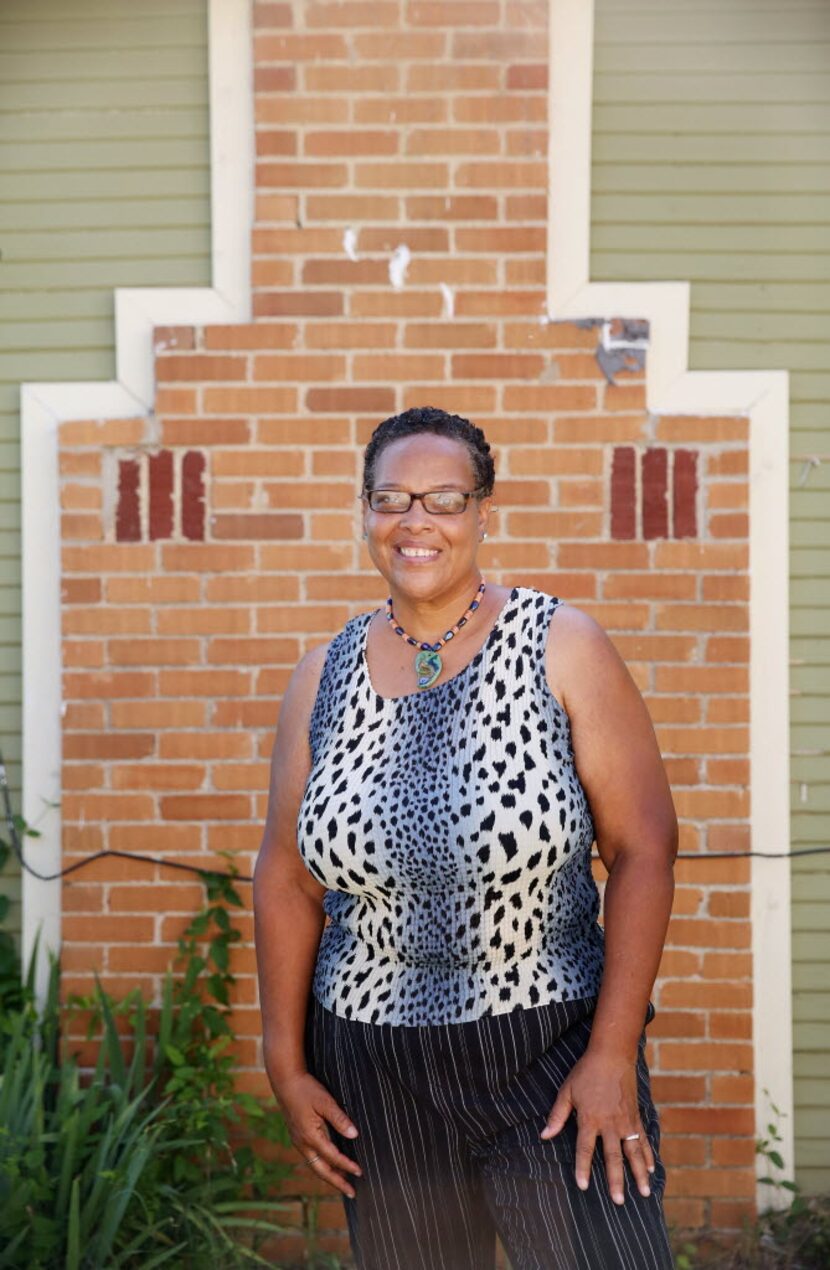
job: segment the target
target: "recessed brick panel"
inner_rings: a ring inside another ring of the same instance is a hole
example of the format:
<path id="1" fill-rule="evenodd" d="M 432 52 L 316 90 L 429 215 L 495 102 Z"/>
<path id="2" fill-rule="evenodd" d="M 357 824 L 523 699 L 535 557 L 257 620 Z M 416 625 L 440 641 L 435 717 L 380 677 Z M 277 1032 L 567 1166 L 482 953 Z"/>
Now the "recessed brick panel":
<path id="1" fill-rule="evenodd" d="M 611 475 L 611 536 L 616 539 L 630 539 L 636 537 L 636 450 L 632 447 L 616 447 L 613 452 Z"/>
<path id="2" fill-rule="evenodd" d="M 168 449 L 150 455 L 148 459 L 148 509 L 149 535 L 150 539 L 165 539 L 173 536 L 174 522 L 173 487 L 174 469 L 174 456 L 172 451 Z"/>
<path id="3" fill-rule="evenodd" d="M 200 542 L 205 536 L 205 456 L 202 451 L 188 451 L 183 455 L 181 471 L 181 531 L 184 538 Z"/>
<path id="4" fill-rule="evenodd" d="M 118 466 L 118 478 L 115 533 L 118 541 L 124 542 L 139 541 L 141 537 L 140 488 L 140 465 L 137 459 L 120 459 Z"/>
<path id="5" fill-rule="evenodd" d="M 673 473 L 673 534 L 674 538 L 697 537 L 697 491 L 698 487 L 697 450 L 679 449 L 674 452 Z"/>
<path id="6" fill-rule="evenodd" d="M 641 463 L 642 513 L 642 530 L 644 539 L 663 538 L 668 536 L 668 509 L 667 492 L 668 462 L 667 451 L 663 448 L 647 449 L 642 455 Z"/>

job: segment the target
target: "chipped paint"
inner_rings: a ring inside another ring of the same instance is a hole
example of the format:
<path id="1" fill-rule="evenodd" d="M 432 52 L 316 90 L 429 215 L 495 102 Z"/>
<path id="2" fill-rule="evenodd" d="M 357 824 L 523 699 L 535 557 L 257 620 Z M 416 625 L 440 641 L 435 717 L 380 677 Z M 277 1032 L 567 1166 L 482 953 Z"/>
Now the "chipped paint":
<path id="1" fill-rule="evenodd" d="M 354 228 L 348 227 L 343 234 L 343 248 L 346 254 L 351 261 L 358 261 L 357 244 L 357 233 Z"/>
<path id="2" fill-rule="evenodd" d="M 609 349 L 621 346 L 645 347 L 649 344 L 650 332 L 649 320 L 639 319 L 616 318 L 602 322 L 602 341 L 604 346 Z"/>
<path id="3" fill-rule="evenodd" d="M 622 373 L 634 373 L 641 372 L 645 365 L 645 349 L 641 347 L 633 347 L 629 345 L 608 349 L 600 343 L 597 348 L 595 357 L 609 385 L 616 385 L 615 375 Z"/>
<path id="4" fill-rule="evenodd" d="M 406 244 L 398 244 L 389 263 L 389 278 L 394 289 L 400 289 L 404 286 L 407 271 L 411 258 L 411 252 Z"/>
<path id="5" fill-rule="evenodd" d="M 595 357 L 609 385 L 616 385 L 616 375 L 623 373 L 636 373 L 644 371 L 646 350 L 649 344 L 650 329 L 648 320 L 616 318 L 602 321 L 591 320 L 590 325 L 601 325 L 601 334 Z"/>
<path id="6" fill-rule="evenodd" d="M 440 287 L 443 299 L 443 312 L 442 317 L 451 319 L 454 315 L 454 309 L 455 299 L 453 290 L 448 284 L 441 282 Z"/>

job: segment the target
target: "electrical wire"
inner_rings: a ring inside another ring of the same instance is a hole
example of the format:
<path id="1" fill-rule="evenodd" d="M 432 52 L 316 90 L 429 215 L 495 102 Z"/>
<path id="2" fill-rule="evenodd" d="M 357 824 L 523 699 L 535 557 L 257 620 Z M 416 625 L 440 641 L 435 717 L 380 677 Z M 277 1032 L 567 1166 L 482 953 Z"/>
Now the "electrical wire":
<path id="1" fill-rule="evenodd" d="M 125 859 L 188 873 L 203 877 L 228 877 L 237 882 L 252 883 L 254 877 L 226 870 L 214 870 L 140 853 L 109 849 L 102 849 L 57 871 L 47 874 L 39 872 L 26 862 L 17 828 L 12 811 L 5 767 L 0 753 L 0 787 L 2 791 L 5 817 L 11 839 L 12 849 L 22 869 L 37 880 L 48 882 L 58 880 L 71 875 L 87 867 L 96 861 L 108 858 Z M 777 852 L 765 852 L 749 850 L 732 852 L 678 852 L 676 859 L 705 861 L 716 859 L 756 858 L 763 859 L 786 859 L 830 853 L 830 844 L 821 846 Z"/>

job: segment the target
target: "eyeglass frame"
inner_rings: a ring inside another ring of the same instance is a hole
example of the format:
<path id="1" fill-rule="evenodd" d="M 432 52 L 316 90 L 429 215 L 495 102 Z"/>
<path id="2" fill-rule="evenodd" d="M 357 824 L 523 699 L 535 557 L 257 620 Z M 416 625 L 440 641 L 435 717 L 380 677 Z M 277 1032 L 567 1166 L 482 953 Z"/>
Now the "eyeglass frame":
<path id="1" fill-rule="evenodd" d="M 471 491 L 461 491 L 453 489 L 432 490 L 419 493 L 403 490 L 398 490 L 388 487 L 379 487 L 369 490 L 364 490 L 361 496 L 366 498 L 370 508 L 375 514 L 386 515 L 404 515 L 411 510 L 414 501 L 421 501 L 425 511 L 430 515 L 461 515 L 466 512 L 469 500 L 482 492 L 485 487 L 481 486 Z M 457 512 L 430 512 L 423 500 L 431 494 L 440 494 L 442 493 L 454 493 L 463 496 L 465 500 L 463 509 Z M 410 501 L 405 509 L 396 509 L 392 511 L 385 511 L 371 507 L 371 495 L 379 492 L 406 494 Z"/>

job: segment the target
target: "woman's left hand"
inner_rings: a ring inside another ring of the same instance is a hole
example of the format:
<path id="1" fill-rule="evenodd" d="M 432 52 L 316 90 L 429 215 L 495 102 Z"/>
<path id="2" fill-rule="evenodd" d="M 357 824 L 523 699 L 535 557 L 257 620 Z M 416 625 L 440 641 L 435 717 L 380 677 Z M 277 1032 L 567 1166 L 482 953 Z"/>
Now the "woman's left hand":
<path id="1" fill-rule="evenodd" d="M 642 1123 L 638 1106 L 636 1068 L 634 1062 L 588 1050 L 576 1064 L 562 1085 L 540 1137 L 550 1139 L 562 1130 L 572 1112 L 577 1116 L 576 1183 L 583 1190 L 588 1189 L 591 1167 L 597 1138 L 601 1138 L 609 1189 L 613 1201 L 618 1204 L 624 1203 L 624 1172 L 623 1155 L 627 1159 L 641 1195 L 650 1195 L 649 1175 L 655 1169 L 655 1160 Z"/>

